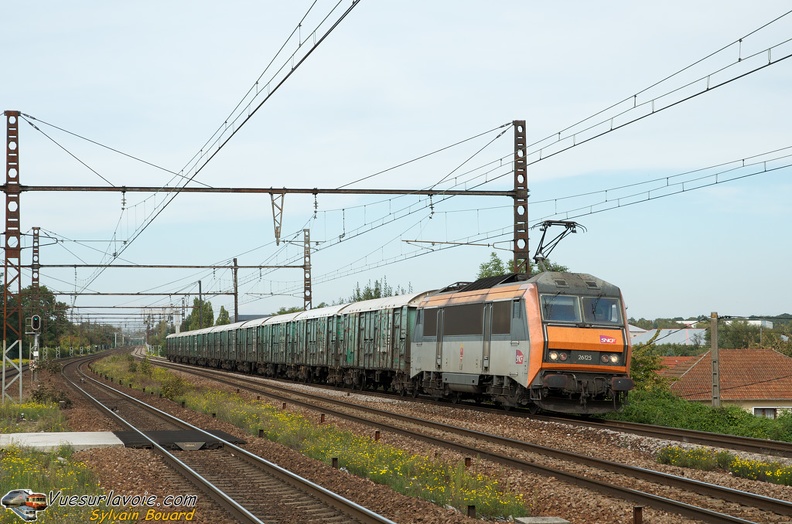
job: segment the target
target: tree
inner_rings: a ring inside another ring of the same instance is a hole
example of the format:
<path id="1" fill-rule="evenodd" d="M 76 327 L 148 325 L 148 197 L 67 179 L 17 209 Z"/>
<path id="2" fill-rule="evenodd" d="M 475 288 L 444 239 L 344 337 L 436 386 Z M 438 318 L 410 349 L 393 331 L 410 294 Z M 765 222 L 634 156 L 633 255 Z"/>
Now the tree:
<path id="1" fill-rule="evenodd" d="M 210 301 L 203 301 L 203 303 L 197 298 L 195 298 L 193 304 L 191 313 L 187 315 L 181 327 L 183 331 L 190 331 L 213 326 L 214 324 L 214 315 L 212 306 Z"/>
<path id="2" fill-rule="evenodd" d="M 147 339 L 148 344 L 153 347 L 161 346 L 163 349 L 166 345 L 166 336 L 174 331 L 170 328 L 170 323 L 165 319 L 161 319 L 156 325 L 152 326 L 148 334 Z"/>
<path id="3" fill-rule="evenodd" d="M 229 314 L 227 310 L 222 305 L 219 312 L 218 316 L 215 322 L 215 325 L 226 325 L 231 323 Z"/>
<path id="4" fill-rule="evenodd" d="M 743 349 L 760 347 L 762 335 L 762 330 L 759 326 L 751 325 L 745 320 L 732 320 L 727 322 L 720 322 L 718 326 L 718 344 L 720 348 L 729 349 Z M 709 328 L 706 333 L 706 340 L 708 345 L 711 344 L 711 334 Z"/>
<path id="5" fill-rule="evenodd" d="M 630 324 L 647 330 L 656 329 L 683 329 L 687 327 L 687 325 L 680 322 L 682 320 L 680 316 L 679 318 L 674 319 L 658 318 L 652 321 L 643 318 L 636 320 L 633 318 L 628 319 Z"/>
<path id="6" fill-rule="evenodd" d="M 57 335 L 68 330 L 70 323 L 67 317 L 68 305 L 57 301 L 54 294 L 44 286 L 40 286 L 37 293 L 33 292 L 32 285 L 20 290 L 19 296 L 11 297 L 9 308 L 13 310 L 17 299 L 21 305 L 22 323 L 23 333 L 28 330 L 29 319 L 35 314 L 41 316 L 40 346 L 44 347 L 57 344 Z M 6 333 L 8 346 L 11 346 L 16 340 L 16 335 L 10 332 Z M 17 321 L 17 315 L 13 314 L 9 320 L 9 324 L 14 326 Z"/>
<path id="7" fill-rule="evenodd" d="M 634 380 L 636 390 L 645 390 L 643 391 L 668 389 L 670 380 L 661 376 L 659 372 L 662 368 L 662 359 L 657 353 L 654 343 L 659 333 L 658 330 L 650 340 L 645 343 L 634 346 L 632 350 L 630 370 L 630 377 Z"/>
<path id="8" fill-rule="evenodd" d="M 350 302 L 354 302 L 398 295 L 409 293 L 412 291 L 412 286 L 408 284 L 408 291 L 398 285 L 395 289 L 387 283 L 386 277 L 383 277 L 382 281 L 375 280 L 372 287 L 371 280 L 362 291 L 358 282 L 349 300 Z"/>
<path id="9" fill-rule="evenodd" d="M 290 308 L 283 307 L 279 308 L 279 310 L 275 313 L 273 314 L 277 315 L 281 315 L 291 313 L 299 312 L 304 311 L 302 307 L 295 306 L 293 307 L 288 307 Z"/>
<path id="10" fill-rule="evenodd" d="M 496 252 L 491 252 L 489 261 L 482 263 L 479 267 L 479 272 L 477 275 L 477 279 L 485 278 L 489 277 L 502 275 L 515 272 L 513 260 L 506 262 L 500 259 Z M 545 262 L 548 271 L 555 272 L 569 272 L 569 267 L 551 262 L 548 258 Z M 528 274 L 532 275 L 539 272 L 529 260 L 528 263 Z"/>
<path id="11" fill-rule="evenodd" d="M 506 269 L 506 265 L 498 256 L 496 252 L 491 252 L 490 257 L 488 261 L 480 264 L 478 273 L 476 278 L 478 279 L 496 276 L 505 274 L 511 271 L 511 264 L 509 270 Z"/>

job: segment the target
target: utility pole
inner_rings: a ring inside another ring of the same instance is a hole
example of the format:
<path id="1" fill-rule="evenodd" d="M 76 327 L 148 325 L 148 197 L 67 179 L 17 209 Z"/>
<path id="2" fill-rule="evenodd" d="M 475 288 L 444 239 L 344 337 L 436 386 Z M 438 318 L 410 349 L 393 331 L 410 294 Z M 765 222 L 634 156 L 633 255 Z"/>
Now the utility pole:
<path id="1" fill-rule="evenodd" d="M 719 359 L 718 324 L 718 312 L 711 312 L 711 350 L 712 372 L 712 407 L 717 408 L 721 407 L 720 390 Z"/>
<path id="2" fill-rule="evenodd" d="M 237 258 L 233 258 L 233 276 L 234 310 L 234 323 L 238 322 L 238 269 Z"/>
<path id="3" fill-rule="evenodd" d="M 20 196 L 21 192 L 20 179 L 19 146 L 19 111 L 5 111 L 6 123 L 6 169 L 5 188 L 6 198 L 4 242 L 3 246 L 5 255 L 4 268 L 3 309 L 2 386 L 2 403 L 13 398 L 6 392 L 14 382 L 18 379 L 18 399 L 22 403 L 22 378 L 21 363 L 23 356 L 23 319 L 21 303 L 21 253 Z M 6 381 L 6 367 L 14 368 L 18 373 L 15 378 Z M 15 364 L 9 356 L 15 346 L 19 359 L 19 365 Z M 15 336 L 16 340 L 9 345 L 9 340 Z"/>
<path id="4" fill-rule="evenodd" d="M 310 229 L 304 229 L 304 240 L 303 244 L 304 250 L 303 266 L 304 274 L 304 310 L 307 311 L 312 309 L 312 292 L 311 288 L 312 284 L 311 273 L 311 263 L 310 240 Z"/>
<path id="5" fill-rule="evenodd" d="M 199 289 L 199 329 L 203 329 L 203 309 L 202 288 L 202 284 L 200 280 L 198 281 Z"/>
<path id="6" fill-rule="evenodd" d="M 524 120 L 515 120 L 513 124 L 514 128 L 514 191 L 513 202 L 514 216 L 513 261 L 515 273 L 527 275 L 530 273 L 529 268 L 530 253 L 529 249 L 528 202 L 527 158 L 526 129 Z"/>

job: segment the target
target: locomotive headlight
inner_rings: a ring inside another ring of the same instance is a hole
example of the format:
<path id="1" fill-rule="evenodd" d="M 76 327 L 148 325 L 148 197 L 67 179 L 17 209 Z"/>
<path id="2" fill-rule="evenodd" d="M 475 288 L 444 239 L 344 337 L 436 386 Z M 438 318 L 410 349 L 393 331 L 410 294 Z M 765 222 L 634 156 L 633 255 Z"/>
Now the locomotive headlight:
<path id="1" fill-rule="evenodd" d="M 611 354 L 610 357 L 610 362 L 614 364 L 618 363 L 619 359 L 619 355 L 617 354 Z"/>
<path id="2" fill-rule="evenodd" d="M 568 357 L 567 353 L 563 352 L 559 353 L 559 359 L 562 361 L 566 361 Z"/>
<path id="3" fill-rule="evenodd" d="M 609 356 L 606 354 L 602 354 L 600 358 L 600 359 L 602 363 L 608 363 L 609 359 Z"/>
<path id="4" fill-rule="evenodd" d="M 558 352 L 554 351 L 549 352 L 549 356 L 550 360 L 554 361 L 558 360 L 559 356 Z"/>

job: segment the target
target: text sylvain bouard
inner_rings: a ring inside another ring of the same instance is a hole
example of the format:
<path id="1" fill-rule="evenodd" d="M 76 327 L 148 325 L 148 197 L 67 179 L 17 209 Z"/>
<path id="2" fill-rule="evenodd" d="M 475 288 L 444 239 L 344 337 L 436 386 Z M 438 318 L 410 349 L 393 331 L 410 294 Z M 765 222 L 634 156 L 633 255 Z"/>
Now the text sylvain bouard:
<path id="1" fill-rule="evenodd" d="M 130 511 L 121 511 L 111 508 L 107 510 L 93 509 L 89 521 L 101 523 L 105 522 L 109 523 L 114 522 L 128 522 L 149 521 L 155 522 L 192 521 L 194 518 L 196 510 L 195 508 L 189 511 L 160 511 L 150 507 L 141 517 L 140 511 L 128 510 Z"/>

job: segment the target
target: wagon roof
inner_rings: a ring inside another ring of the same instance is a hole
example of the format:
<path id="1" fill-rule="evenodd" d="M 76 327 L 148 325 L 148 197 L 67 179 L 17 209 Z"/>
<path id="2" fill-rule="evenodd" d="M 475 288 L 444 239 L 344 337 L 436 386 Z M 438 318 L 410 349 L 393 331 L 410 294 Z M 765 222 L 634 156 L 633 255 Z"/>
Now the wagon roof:
<path id="1" fill-rule="evenodd" d="M 304 312 L 294 312 L 280 315 L 276 315 L 271 317 L 266 318 L 260 325 L 269 324 L 277 324 L 287 322 L 293 320 L 297 317 Z"/>
<path id="2" fill-rule="evenodd" d="M 350 313 L 362 312 L 380 309 L 397 308 L 407 305 L 417 305 L 422 298 L 435 292 L 433 291 L 378 298 L 349 304 L 344 307 L 340 312 L 341 314 Z"/>
<path id="3" fill-rule="evenodd" d="M 299 319 L 307 319 L 323 317 L 335 315 L 341 310 L 350 304 L 340 304 L 320 308 L 312 309 L 299 313 Z"/>
<path id="4" fill-rule="evenodd" d="M 265 323 L 272 316 L 264 316 L 266 317 L 261 317 L 247 320 L 243 321 L 241 327 L 246 328 L 256 327 L 261 325 Z"/>

